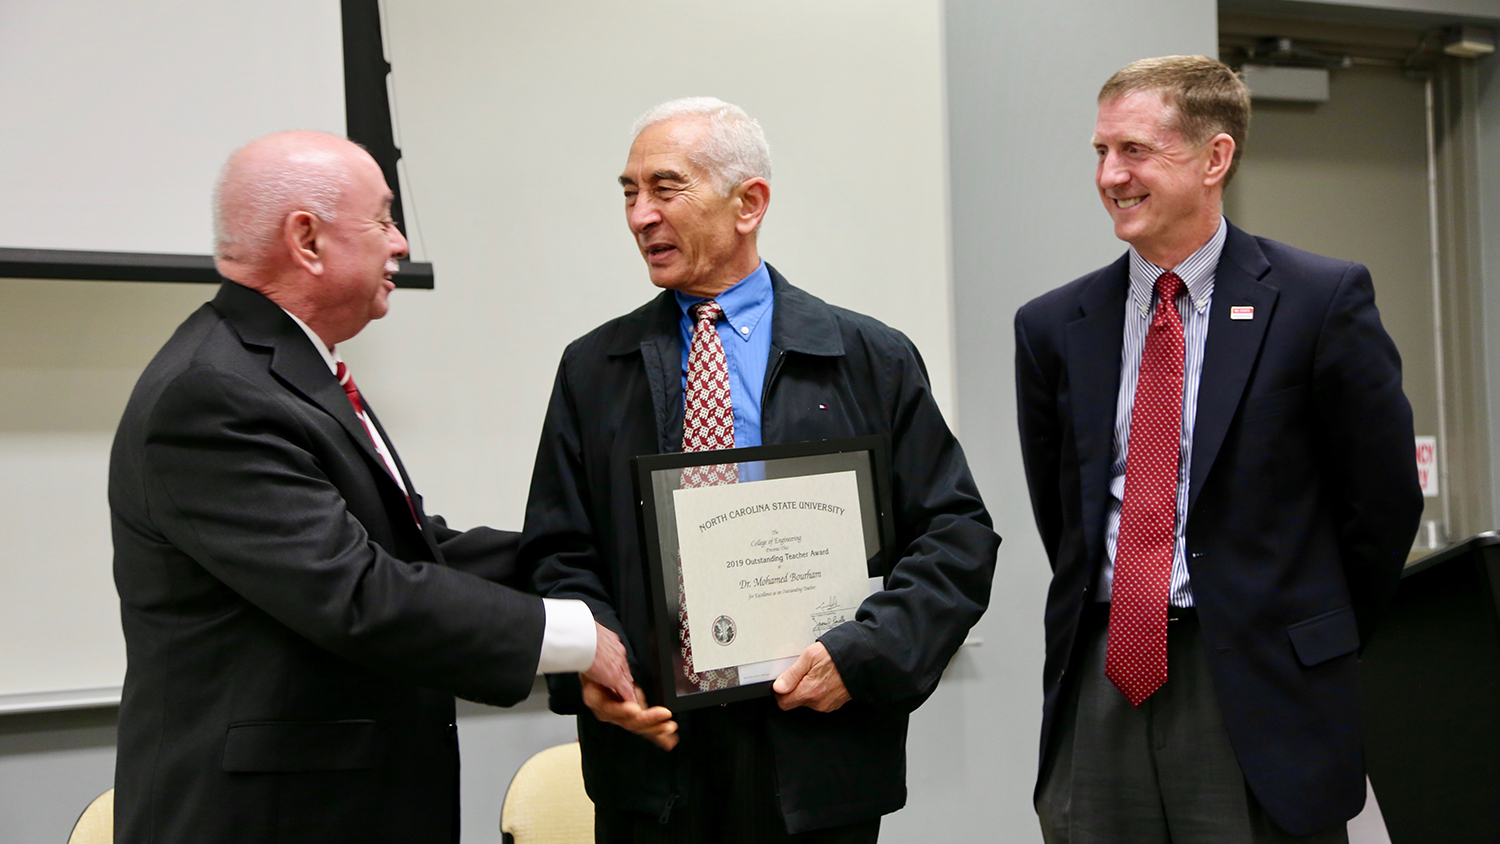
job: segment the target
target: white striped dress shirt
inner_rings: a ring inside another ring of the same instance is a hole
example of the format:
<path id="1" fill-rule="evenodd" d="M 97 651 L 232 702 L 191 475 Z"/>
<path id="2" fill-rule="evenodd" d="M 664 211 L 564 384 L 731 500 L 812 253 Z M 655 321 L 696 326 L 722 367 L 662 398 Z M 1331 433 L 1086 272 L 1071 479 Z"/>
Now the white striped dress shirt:
<path id="1" fill-rule="evenodd" d="M 1184 385 L 1177 493 L 1175 538 L 1168 603 L 1185 608 L 1194 604 L 1186 561 L 1184 530 L 1189 492 L 1191 448 L 1215 274 L 1228 228 L 1222 216 L 1216 233 L 1197 251 L 1173 269 L 1185 284 L 1189 295 L 1178 306 L 1184 329 Z M 1125 486 L 1129 429 L 1143 348 L 1156 305 L 1154 292 L 1156 281 L 1166 270 L 1154 266 L 1130 248 L 1129 296 L 1125 313 L 1120 385 L 1114 430 L 1106 541 L 1107 558 L 1098 589 L 1098 601 L 1110 600 L 1114 565 Z"/>

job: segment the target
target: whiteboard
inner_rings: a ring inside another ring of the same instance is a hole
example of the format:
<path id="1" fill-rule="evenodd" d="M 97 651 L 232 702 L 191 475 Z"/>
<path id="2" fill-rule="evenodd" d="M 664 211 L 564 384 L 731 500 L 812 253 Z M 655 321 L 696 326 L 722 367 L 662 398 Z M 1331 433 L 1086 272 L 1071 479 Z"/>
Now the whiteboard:
<path id="1" fill-rule="evenodd" d="M 342 134 L 345 128 L 341 13 L 339 0 L 259 0 L 251 4 L 191 0 L 51 0 L 28 2 L 0 2 L 0 235 L 0 247 L 207 254 L 212 251 L 210 197 L 218 169 L 231 151 L 252 138 L 285 128 L 314 128 Z M 109 564 L 112 553 L 104 491 L 112 429 L 137 374 L 179 321 L 213 291 L 208 287 L 4 280 L 0 285 L 0 477 L 11 479 L 0 503 L 4 539 L 0 571 L 0 711 L 105 703 L 123 680 L 124 651 Z"/>
<path id="2" fill-rule="evenodd" d="M 212 251 L 209 199 L 212 185 L 227 152 L 257 136 L 290 127 L 345 133 L 341 15 L 339 0 L 258 0 L 253 3 L 225 3 L 196 0 L 52 0 L 0 3 L 0 102 L 5 106 L 0 141 L 0 247 L 206 254 Z"/>

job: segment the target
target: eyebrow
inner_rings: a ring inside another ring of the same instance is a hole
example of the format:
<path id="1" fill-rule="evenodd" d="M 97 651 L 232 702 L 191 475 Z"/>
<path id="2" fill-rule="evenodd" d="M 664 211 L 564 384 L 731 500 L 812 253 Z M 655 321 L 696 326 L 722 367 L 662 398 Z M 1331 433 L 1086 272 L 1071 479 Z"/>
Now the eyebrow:
<path id="1" fill-rule="evenodd" d="M 1125 136 L 1120 138 L 1115 139 L 1115 143 L 1122 145 L 1132 145 L 1149 148 L 1154 148 L 1154 144 L 1134 136 Z M 1091 147 L 1108 146 L 1110 142 L 1095 135 L 1091 140 Z"/>
<path id="2" fill-rule="evenodd" d="M 653 172 L 648 179 L 653 182 L 669 181 L 684 182 L 688 181 L 687 177 L 683 174 L 673 170 L 661 170 Z M 636 181 L 628 176 L 623 175 L 618 178 L 619 185 L 627 187 L 636 185 Z"/>

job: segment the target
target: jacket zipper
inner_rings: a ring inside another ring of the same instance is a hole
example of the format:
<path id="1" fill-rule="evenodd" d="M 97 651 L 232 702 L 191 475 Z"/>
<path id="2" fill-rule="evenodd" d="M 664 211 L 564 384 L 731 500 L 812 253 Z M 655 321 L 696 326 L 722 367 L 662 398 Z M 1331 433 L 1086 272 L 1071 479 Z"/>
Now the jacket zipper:
<path id="1" fill-rule="evenodd" d="M 671 793 L 668 798 L 659 819 L 659 824 L 664 824 L 668 823 L 670 814 L 674 804 L 678 796 L 676 793 Z"/>

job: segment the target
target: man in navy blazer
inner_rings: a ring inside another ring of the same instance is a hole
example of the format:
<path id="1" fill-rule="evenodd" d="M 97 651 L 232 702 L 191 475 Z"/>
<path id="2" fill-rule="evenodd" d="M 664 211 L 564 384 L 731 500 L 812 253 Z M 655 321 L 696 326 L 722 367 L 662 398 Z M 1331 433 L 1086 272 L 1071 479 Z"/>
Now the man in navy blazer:
<path id="1" fill-rule="evenodd" d="M 1378 319 L 1370 275 L 1362 265 L 1321 257 L 1243 232 L 1222 218 L 1221 198 L 1243 145 L 1250 109 L 1248 90 L 1227 66 L 1203 57 L 1168 57 L 1129 64 L 1103 87 L 1094 139 L 1099 194 L 1129 252 L 1113 263 L 1031 301 L 1016 314 L 1016 371 L 1021 441 L 1034 514 L 1054 573 L 1046 605 L 1045 701 L 1036 807 L 1048 842 L 1346 841 L 1345 822 L 1360 811 L 1365 798 L 1356 657 L 1395 587 L 1423 508 L 1414 466 L 1412 416 L 1401 386 L 1399 354 Z M 1141 613 L 1164 628 L 1166 677 L 1132 705 L 1113 666 L 1130 664 L 1143 651 L 1122 603 L 1138 601 L 1137 550 L 1149 522 L 1127 513 L 1163 504 L 1158 588 Z M 1150 450 L 1143 406 L 1169 410 L 1170 432 L 1160 439 L 1177 473 L 1159 499 L 1131 459 Z M 1180 437 L 1175 392 L 1155 406 L 1141 395 L 1161 395 L 1159 361 L 1173 358 L 1182 391 Z M 1158 359 L 1149 351 L 1158 326 L 1178 344 Z M 1157 289 L 1174 289 L 1174 315 L 1159 310 Z"/>

